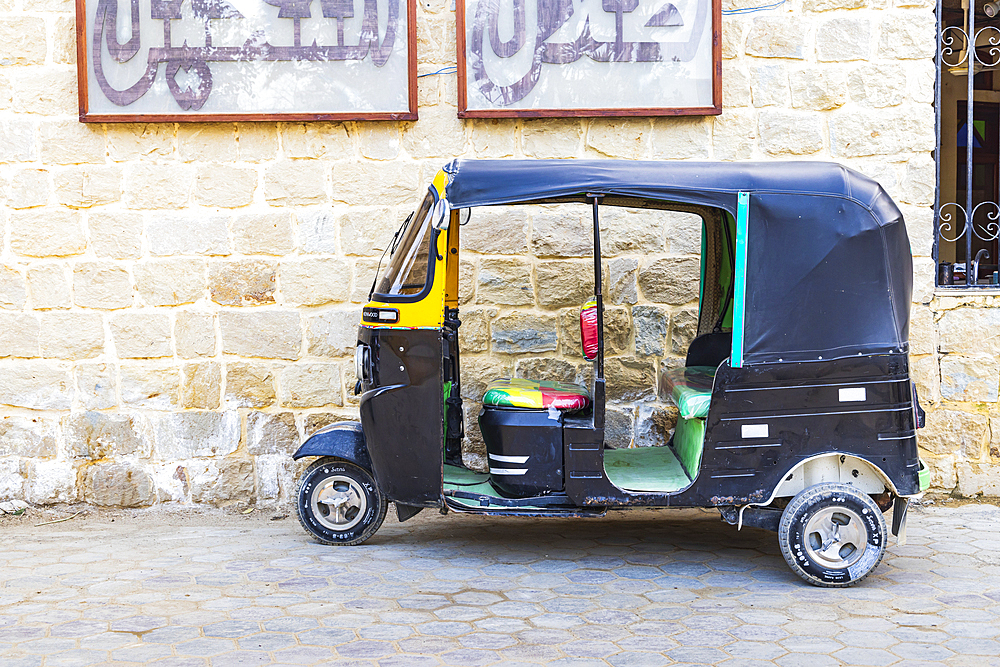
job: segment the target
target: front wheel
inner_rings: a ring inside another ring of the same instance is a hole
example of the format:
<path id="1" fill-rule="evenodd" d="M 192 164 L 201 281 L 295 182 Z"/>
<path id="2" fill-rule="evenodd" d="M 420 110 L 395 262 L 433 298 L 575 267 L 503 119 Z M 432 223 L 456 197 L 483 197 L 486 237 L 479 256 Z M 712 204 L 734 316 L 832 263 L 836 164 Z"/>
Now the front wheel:
<path id="1" fill-rule="evenodd" d="M 317 541 L 329 545 L 357 545 L 371 537 L 382 524 L 386 515 L 388 503 L 386 498 L 379 492 L 371 475 L 359 466 L 335 458 L 322 458 L 310 465 L 304 472 L 300 480 L 297 496 L 297 512 L 300 523 Z"/>
<path id="2" fill-rule="evenodd" d="M 790 566 L 798 575 L 811 584 L 826 587 L 847 587 L 863 579 L 871 573 L 882 560 L 886 547 L 886 527 L 881 511 L 869 496 L 848 485 L 836 483 L 823 483 L 805 489 L 795 496 L 783 512 L 778 531 L 779 546 L 783 555 Z"/>

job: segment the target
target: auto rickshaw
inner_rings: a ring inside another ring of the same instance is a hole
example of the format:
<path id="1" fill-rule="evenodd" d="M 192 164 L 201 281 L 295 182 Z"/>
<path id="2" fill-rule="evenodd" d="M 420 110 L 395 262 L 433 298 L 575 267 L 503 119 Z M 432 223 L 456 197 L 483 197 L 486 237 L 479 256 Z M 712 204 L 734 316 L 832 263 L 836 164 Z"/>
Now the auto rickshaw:
<path id="1" fill-rule="evenodd" d="M 438 172 L 421 204 L 396 233 L 362 314 L 356 350 L 360 422 L 337 422 L 309 437 L 293 457 L 320 457 L 303 473 L 296 503 L 301 524 L 318 542 L 353 546 L 374 535 L 392 501 L 401 522 L 425 508 L 482 515 L 575 517 L 598 516 L 610 509 L 686 507 L 717 508 L 727 523 L 776 530 L 781 551 L 793 570 L 812 585 L 848 586 L 868 576 L 883 558 L 889 533 L 904 539 L 907 502 L 927 489 L 929 476 L 918 457 L 916 431 L 924 422 L 908 367 L 908 333 L 912 279 L 911 249 L 900 210 L 875 181 L 835 163 L 718 163 L 563 160 L 455 160 Z M 476 206 L 584 203 L 594 222 L 579 232 L 593 239 L 593 300 L 581 306 L 581 340 L 594 371 L 589 387 L 538 379 L 498 378 L 485 392 L 478 420 L 488 456 L 488 473 L 465 468 L 460 461 L 464 422 L 458 337 L 460 231 Z M 681 368 L 660 371 L 659 392 L 672 397 L 680 412 L 672 437 L 661 446 L 613 449 L 606 446 L 605 336 L 600 215 L 610 206 L 694 212 L 703 219 L 698 328 Z M 889 531 L 882 516 L 892 509 Z"/>

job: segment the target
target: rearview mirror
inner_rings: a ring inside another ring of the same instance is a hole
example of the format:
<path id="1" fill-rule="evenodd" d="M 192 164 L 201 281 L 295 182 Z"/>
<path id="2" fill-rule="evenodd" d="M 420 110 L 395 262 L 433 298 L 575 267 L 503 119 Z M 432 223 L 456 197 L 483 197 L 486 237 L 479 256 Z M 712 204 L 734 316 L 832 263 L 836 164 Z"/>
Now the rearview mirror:
<path id="1" fill-rule="evenodd" d="M 432 218 L 432 228 L 439 230 L 447 230 L 449 226 L 450 218 L 448 214 L 448 207 L 446 201 L 443 199 L 439 199 L 435 204 L 431 214 Z"/>

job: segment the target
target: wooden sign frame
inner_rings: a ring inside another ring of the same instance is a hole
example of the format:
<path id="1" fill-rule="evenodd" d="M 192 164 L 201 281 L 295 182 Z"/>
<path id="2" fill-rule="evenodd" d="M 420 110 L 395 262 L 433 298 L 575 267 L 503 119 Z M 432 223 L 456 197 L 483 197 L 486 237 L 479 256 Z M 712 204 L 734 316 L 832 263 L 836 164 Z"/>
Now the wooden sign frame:
<path id="1" fill-rule="evenodd" d="M 697 7 L 694 25 L 708 31 L 711 54 L 709 93 L 705 79 L 700 80 L 706 102 L 688 106 L 667 106 L 655 96 L 657 85 L 650 86 L 649 102 L 627 105 L 521 105 L 542 77 L 542 68 L 574 63 L 585 55 L 595 62 L 614 66 L 618 76 L 628 76 L 628 65 L 671 60 L 679 62 L 698 56 L 691 53 L 693 39 L 686 43 L 639 41 L 628 42 L 623 39 L 623 15 L 652 0 L 602 0 L 603 11 L 614 14 L 615 41 L 600 41 L 593 36 L 589 17 L 573 43 L 546 43 L 574 12 L 577 3 L 570 0 L 535 0 L 538 25 L 530 73 L 506 86 L 491 81 L 485 65 L 485 49 L 492 47 L 494 56 L 503 59 L 516 57 L 526 46 L 526 0 L 513 0 L 513 36 L 502 42 L 497 18 L 485 24 L 479 13 L 498 9 L 500 0 L 457 0 L 458 117 L 465 118 L 599 117 L 717 115 L 722 114 L 721 0 L 693 0 Z M 599 75 L 576 80 L 572 77 L 554 75 L 546 82 L 550 97 L 572 97 L 574 85 L 583 90 L 603 87 L 609 79 Z M 653 2 L 661 8 L 652 15 L 646 25 L 658 28 L 682 27 L 684 20 L 672 2 Z M 473 5 L 477 11 L 470 34 L 468 8 Z M 493 106 L 469 104 L 472 97 L 491 102 Z M 469 41 L 479 45 L 479 50 L 469 48 Z M 706 39 L 702 31 L 696 39 Z"/>
<path id="2" fill-rule="evenodd" d="M 382 0 L 388 14 L 379 28 L 377 0 L 362 0 L 363 14 L 355 18 L 355 0 L 321 0 L 322 16 L 310 17 L 310 0 L 256 0 L 252 6 L 245 0 L 191 0 L 189 15 L 181 16 L 182 0 L 76 0 L 77 58 L 80 122 L 191 122 L 349 120 L 417 120 L 416 0 Z M 110 81 L 114 66 L 130 65 L 140 73 L 122 84 Z M 156 33 L 149 46 L 142 44 L 141 26 L 149 27 L 162 20 L 163 42 Z M 212 43 L 213 31 L 223 24 L 229 31 L 230 43 Z M 244 37 L 236 27 L 246 23 L 258 28 Z M 372 81 L 372 73 L 383 73 L 392 79 L 381 84 Z M 339 70 L 342 79 L 329 86 L 329 76 Z M 391 103 L 381 105 L 371 100 L 381 94 Z M 204 31 L 189 39 L 194 22 Z M 247 81 L 240 78 L 246 70 L 253 78 Z M 214 79 L 217 92 L 216 100 L 211 100 Z M 256 13 L 244 17 L 248 6 Z M 391 68 L 381 68 L 394 57 Z M 97 8 L 91 19 L 87 9 Z M 299 87 L 287 91 L 288 82 Z M 267 79 L 271 72 L 281 77 Z M 398 25 L 405 16 L 405 28 Z"/>

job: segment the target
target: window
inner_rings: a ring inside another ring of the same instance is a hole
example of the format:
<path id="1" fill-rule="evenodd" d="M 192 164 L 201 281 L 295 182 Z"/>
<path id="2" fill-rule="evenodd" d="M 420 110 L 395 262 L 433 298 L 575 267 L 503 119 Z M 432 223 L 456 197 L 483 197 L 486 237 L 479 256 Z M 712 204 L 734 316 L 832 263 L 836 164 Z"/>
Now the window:
<path id="1" fill-rule="evenodd" d="M 937 263 L 937 286 L 942 287 L 987 287 L 997 284 L 998 240 L 1000 233 L 1000 77 L 1000 6 L 980 0 L 938 0 L 940 39 L 937 59 L 938 175 L 935 256 Z M 969 49 L 970 40 L 976 47 Z"/>
<path id="2" fill-rule="evenodd" d="M 378 283 L 376 294 L 383 297 L 413 296 L 422 293 L 431 270 L 430 255 L 430 244 L 434 234 L 430 233 L 433 216 L 432 211 L 434 203 L 432 195 L 428 194 L 417 211 L 409 216 L 394 236 L 390 248 L 391 254 L 390 261 Z"/>

